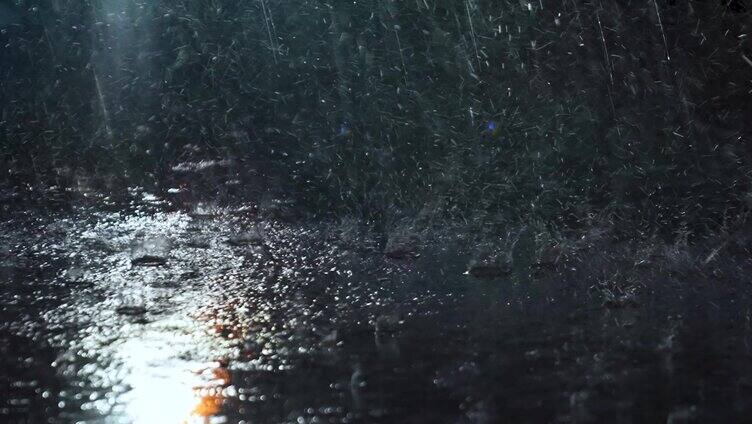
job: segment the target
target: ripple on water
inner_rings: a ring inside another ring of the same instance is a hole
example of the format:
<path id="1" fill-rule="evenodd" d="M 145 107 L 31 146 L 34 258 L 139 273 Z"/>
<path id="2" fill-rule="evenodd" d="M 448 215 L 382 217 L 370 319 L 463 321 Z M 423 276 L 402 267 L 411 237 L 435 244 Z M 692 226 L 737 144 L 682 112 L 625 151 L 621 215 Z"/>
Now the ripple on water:
<path id="1" fill-rule="evenodd" d="M 446 248 L 399 260 L 384 257 L 383 252 L 351 251 L 334 247 L 316 226 L 256 222 L 252 215 L 222 214 L 199 218 L 182 212 L 164 212 L 155 200 L 148 205 L 115 212 L 84 208 L 53 219 L 56 231 L 38 234 L 0 232 L 0 279 L 6 284 L 0 287 L 0 341 L 0 383 L 9 382 L 8 401 L 0 404 L 0 415 L 26 414 L 42 420 L 49 416 L 64 421 L 178 422 L 196 420 L 283 422 L 294 420 L 410 422 L 492 422 L 523 417 L 538 421 L 603 421 L 615 412 L 644 422 L 703 418 L 703 399 L 733 399 L 738 410 L 746 410 L 752 371 L 741 358 L 749 358 L 743 312 L 750 300 L 744 293 L 731 297 L 718 292 L 691 293 L 667 307 L 649 309 L 649 297 L 620 308 L 590 300 L 576 285 L 539 281 L 510 282 L 497 274 L 492 283 L 462 276 L 469 258 Z M 248 228 L 264 228 L 263 245 L 225 242 Z M 159 267 L 133 266 L 134 248 L 165 260 Z M 734 391 L 723 391 L 723 381 L 734 381 Z M 706 307 L 709 300 L 721 308 Z"/>

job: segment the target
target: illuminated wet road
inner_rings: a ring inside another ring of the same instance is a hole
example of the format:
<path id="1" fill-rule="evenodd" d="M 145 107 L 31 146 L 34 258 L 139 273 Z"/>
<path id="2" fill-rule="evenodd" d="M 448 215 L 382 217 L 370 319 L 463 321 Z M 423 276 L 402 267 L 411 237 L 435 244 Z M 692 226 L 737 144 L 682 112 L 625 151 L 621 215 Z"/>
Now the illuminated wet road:
<path id="1" fill-rule="evenodd" d="M 746 282 L 735 288 L 701 287 L 680 293 L 654 290 L 637 305 L 614 309 L 586 297 L 587 288 L 559 281 L 524 283 L 477 281 L 463 274 L 471 241 L 459 236 L 438 235 L 417 259 L 389 259 L 368 243 L 350 247 L 324 226 L 279 223 L 259 219 L 248 204 L 225 209 L 201 205 L 189 210 L 176 209 L 161 199 L 134 189 L 127 204 L 98 199 L 80 202 L 69 211 L 15 213 L 0 226 L 0 394 L 0 422 L 202 423 L 207 422 L 438 422 L 457 423 L 510 421 L 581 422 L 685 421 L 705 417 L 732 418 L 749 412 L 752 387 L 752 342 L 749 335 L 750 304 Z"/>

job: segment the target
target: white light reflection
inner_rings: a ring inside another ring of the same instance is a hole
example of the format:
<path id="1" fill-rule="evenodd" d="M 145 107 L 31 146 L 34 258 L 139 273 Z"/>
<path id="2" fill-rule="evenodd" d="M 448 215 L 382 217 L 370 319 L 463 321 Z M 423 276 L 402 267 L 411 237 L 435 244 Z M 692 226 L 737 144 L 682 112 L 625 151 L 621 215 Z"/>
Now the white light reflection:
<path id="1" fill-rule="evenodd" d="M 82 355 L 90 360 L 80 374 L 82 379 L 98 389 L 81 408 L 101 418 L 103 422 L 159 424 L 182 423 L 224 423 L 223 406 L 237 396 L 227 364 L 241 354 L 240 342 L 251 336 L 268 339 L 273 336 L 251 328 L 270 321 L 269 306 L 256 298 L 235 293 L 244 293 L 246 275 L 239 271 L 246 258 L 222 243 L 212 243 L 211 249 L 194 249 L 186 241 L 205 232 L 219 240 L 228 238 L 227 225 L 203 223 L 201 228 L 189 227 L 192 219 L 183 213 L 157 213 L 137 212 L 133 215 L 100 214 L 92 227 L 86 224 L 71 231 L 66 241 L 73 264 L 87 270 L 81 278 L 90 283 L 91 288 L 77 296 L 75 305 L 65 305 L 49 315 L 50 322 L 77 322 L 87 327 L 68 346 L 70 356 Z M 131 264 L 131 246 L 141 240 L 161 237 L 170 240 L 171 249 L 167 254 L 166 265 L 161 267 L 140 267 Z M 185 280 L 180 275 L 199 268 L 201 278 Z M 93 251 L 89 246 L 105 246 Z"/>
<path id="2" fill-rule="evenodd" d="M 156 213 L 122 217 L 116 214 L 104 216 L 91 228 L 85 228 L 79 235 L 83 241 L 107 243 L 108 248 L 102 257 L 92 258 L 94 265 L 87 274 L 102 298 L 92 299 L 83 294 L 78 299 L 76 310 L 59 310 L 60 314 L 87 317 L 87 321 L 95 323 L 98 330 L 86 333 L 71 349 L 86 352 L 96 352 L 97 361 L 96 380 L 112 388 L 106 396 L 91 398 L 84 409 L 97 411 L 107 422 L 156 424 L 185 423 L 224 423 L 221 410 L 223 402 L 234 394 L 226 361 L 233 356 L 230 342 L 215 330 L 215 316 L 200 313 L 207 308 L 213 311 L 216 300 L 212 285 L 194 284 L 178 287 L 158 284 L 164 281 L 174 281 L 185 269 L 181 263 L 189 262 L 216 268 L 215 263 L 228 264 L 228 254 L 223 251 L 189 249 L 181 242 L 185 237 L 190 218 L 180 213 Z M 150 237 L 164 237 L 176 241 L 165 267 L 133 267 L 130 261 L 130 247 L 134 242 Z M 117 312 L 120 306 L 144 305 L 143 317 L 123 315 Z M 71 246 L 78 246 L 81 241 L 71 240 Z"/>
<path id="3" fill-rule="evenodd" d="M 218 362 L 200 362 L 181 359 L 180 355 L 193 356 L 190 351 L 197 349 L 201 350 L 211 347 L 213 353 L 224 350 L 216 348 L 223 343 L 204 332 L 201 337 L 185 332 L 177 332 L 173 326 L 169 331 L 150 330 L 123 343 L 118 350 L 125 376 L 122 382 L 131 389 L 120 400 L 121 413 L 134 423 L 196 423 L 223 422 L 217 415 L 227 393 L 230 377 L 229 373 L 224 365 Z"/>

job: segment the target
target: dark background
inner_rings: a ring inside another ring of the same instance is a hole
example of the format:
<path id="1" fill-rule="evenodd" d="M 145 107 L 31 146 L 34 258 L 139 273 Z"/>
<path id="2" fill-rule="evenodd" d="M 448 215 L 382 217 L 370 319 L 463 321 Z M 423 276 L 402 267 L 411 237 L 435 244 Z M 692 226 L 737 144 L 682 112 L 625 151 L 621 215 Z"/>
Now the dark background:
<path id="1" fill-rule="evenodd" d="M 294 198 L 303 209 L 319 213 L 351 213 L 372 218 L 431 210 L 446 215 L 507 222 L 525 220 L 569 228 L 605 221 L 641 231 L 652 229 L 670 235 L 679 230 L 699 234 L 744 221 L 750 205 L 750 138 L 752 126 L 752 50 L 749 45 L 750 7 L 745 0 L 547 1 L 449 0 L 330 2 L 304 0 L 210 1 L 188 0 L 14 1 L 0 3 L 1 178 L 8 187 L 67 184 L 75 174 L 114 175 L 124 180 L 162 181 L 181 160 L 231 159 L 239 176 L 249 169 Z"/>

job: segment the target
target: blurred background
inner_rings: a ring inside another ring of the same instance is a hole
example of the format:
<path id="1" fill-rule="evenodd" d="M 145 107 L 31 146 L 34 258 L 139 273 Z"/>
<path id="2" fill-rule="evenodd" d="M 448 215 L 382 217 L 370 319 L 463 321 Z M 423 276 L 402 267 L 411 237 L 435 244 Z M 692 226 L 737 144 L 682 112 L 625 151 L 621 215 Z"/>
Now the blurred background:
<path id="1" fill-rule="evenodd" d="M 628 225 L 706 231 L 746 212 L 750 204 L 750 138 L 752 126 L 752 49 L 749 45 L 750 9 L 744 0 L 546 1 L 390 1 L 329 2 L 308 0 L 272 1 L 125 0 L 45 1 L 4 1 L 0 10 L 0 56 L 2 179 L 7 185 L 66 184 L 74 174 L 104 175 L 127 180 L 158 182 L 183 161 L 233 161 L 228 181 L 238 176 L 245 185 L 262 184 L 248 175 L 264 176 L 263 185 L 284 191 L 314 213 L 348 213 L 377 218 L 396 213 L 415 215 L 425 208 L 457 216 L 496 220 L 534 219 L 569 226 L 587 224 L 596 216 Z"/>

